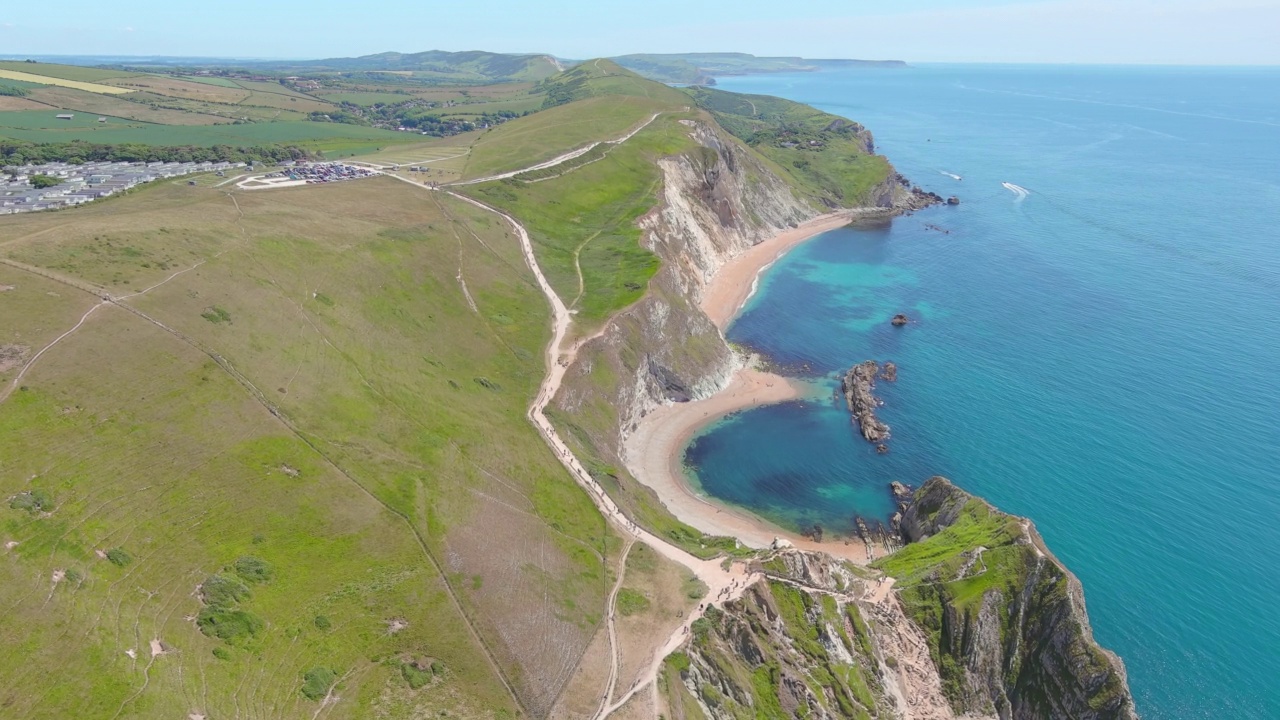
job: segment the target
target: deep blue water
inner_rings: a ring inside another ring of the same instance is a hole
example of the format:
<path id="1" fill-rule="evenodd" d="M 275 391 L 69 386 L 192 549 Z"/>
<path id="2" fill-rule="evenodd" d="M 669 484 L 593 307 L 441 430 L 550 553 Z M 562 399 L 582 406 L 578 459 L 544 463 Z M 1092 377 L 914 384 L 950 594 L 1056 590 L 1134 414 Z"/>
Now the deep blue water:
<path id="1" fill-rule="evenodd" d="M 723 421 L 696 439 L 685 457 L 708 492 L 784 523 L 847 527 L 853 513 L 882 518 L 890 509 L 885 484 L 893 478 L 914 484 L 940 473 L 1008 511 L 1032 517 L 1054 551 L 1083 581 L 1096 637 L 1126 660 L 1139 711 L 1147 718 L 1280 718 L 1280 210 L 1280 70 L 930 66 L 899 71 L 849 71 L 726 79 L 724 89 L 786 96 L 865 123 L 898 169 L 926 188 L 962 197 L 960 207 L 932 209 L 882 227 L 830 232 L 796 249 L 772 268 L 728 335 L 835 389 L 835 374 L 862 359 L 894 360 L 900 367 L 898 384 L 879 383 L 883 419 L 892 426 L 891 454 L 879 456 L 855 434 L 844 409 L 828 398 L 753 410 Z M 920 321 L 896 330 L 886 321 L 900 311 Z M 1021 201 L 1004 182 L 1030 190 Z"/>

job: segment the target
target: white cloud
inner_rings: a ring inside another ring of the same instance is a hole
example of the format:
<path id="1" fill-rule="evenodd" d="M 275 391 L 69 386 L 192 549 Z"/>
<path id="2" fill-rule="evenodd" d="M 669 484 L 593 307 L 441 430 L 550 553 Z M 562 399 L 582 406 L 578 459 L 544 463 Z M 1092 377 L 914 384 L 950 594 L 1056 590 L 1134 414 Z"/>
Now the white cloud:
<path id="1" fill-rule="evenodd" d="M 127 26 L 123 28 L 124 32 L 130 33 L 134 32 L 134 28 L 131 26 Z"/>

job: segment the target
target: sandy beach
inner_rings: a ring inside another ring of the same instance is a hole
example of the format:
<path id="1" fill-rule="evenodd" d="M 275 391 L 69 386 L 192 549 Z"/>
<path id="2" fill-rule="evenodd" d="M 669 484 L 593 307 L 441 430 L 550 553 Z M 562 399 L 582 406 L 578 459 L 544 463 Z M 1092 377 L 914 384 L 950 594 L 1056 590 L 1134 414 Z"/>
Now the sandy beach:
<path id="1" fill-rule="evenodd" d="M 746 302 L 754 291 L 759 274 L 795 246 L 817 235 L 846 225 L 857 218 L 857 213 L 845 211 L 820 216 L 791 229 L 783 231 L 756 245 L 724 265 L 713 277 L 704 291 L 701 308 L 722 332 Z"/>
<path id="2" fill-rule="evenodd" d="M 680 520 L 708 534 L 732 536 L 752 547 L 766 547 L 779 537 L 802 549 L 822 551 L 860 564 L 868 562 L 866 546 L 856 540 L 847 544 L 841 539 L 818 543 L 783 529 L 741 509 L 731 507 L 699 494 L 688 483 L 683 472 L 683 449 L 700 428 L 724 416 L 749 407 L 789 401 L 803 397 L 810 391 L 801 383 L 748 366 L 737 371 L 724 389 L 709 398 L 691 402 L 669 404 L 649 413 L 627 439 L 624 446 L 627 466 L 639 481 L 653 489 L 670 512 Z M 856 216 L 846 212 L 821 216 L 760 243 L 722 267 L 711 280 L 704 292 L 702 308 L 722 332 L 752 294 L 758 275 L 787 251 L 815 235 L 847 225 Z"/>

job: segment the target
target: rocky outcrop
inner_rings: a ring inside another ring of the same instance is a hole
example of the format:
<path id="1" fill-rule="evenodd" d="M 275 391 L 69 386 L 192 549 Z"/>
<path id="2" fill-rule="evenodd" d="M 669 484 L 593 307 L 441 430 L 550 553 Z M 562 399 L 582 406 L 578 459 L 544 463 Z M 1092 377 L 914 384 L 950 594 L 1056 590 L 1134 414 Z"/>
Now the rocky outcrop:
<path id="1" fill-rule="evenodd" d="M 946 202 L 936 193 L 925 190 L 913 184 L 905 176 L 895 173 L 890 181 L 882 185 L 873 196 L 875 206 L 890 209 L 903 213 L 908 213 Z"/>
<path id="2" fill-rule="evenodd" d="M 852 367 L 845 375 L 842 382 L 842 391 L 849 409 L 853 416 L 853 422 L 858 425 L 862 436 L 866 441 L 877 445 L 878 452 L 890 435 L 890 427 L 876 417 L 876 409 L 881 403 L 873 394 L 875 380 L 880 368 L 877 362 L 868 360 Z"/>
<path id="3" fill-rule="evenodd" d="M 901 520 L 901 531 L 910 544 L 898 554 L 881 561 L 884 570 L 911 584 L 901 595 L 909 616 L 926 630 L 947 694 L 957 712 L 993 713 L 1003 720 L 1130 720 L 1137 717 L 1121 660 L 1098 645 L 1092 635 L 1080 582 L 1050 553 L 1030 521 L 1003 513 L 937 476 L 918 489 Z M 964 585 L 948 584 L 964 578 Z"/>
<path id="4" fill-rule="evenodd" d="M 897 378 L 897 367 L 895 363 L 890 361 L 891 362 L 885 362 L 881 370 L 879 377 L 887 382 L 896 382 Z"/>
<path id="5" fill-rule="evenodd" d="M 901 327 L 907 325 L 910 321 L 908 316 L 900 313 L 893 316 L 890 322 L 895 327 Z"/>

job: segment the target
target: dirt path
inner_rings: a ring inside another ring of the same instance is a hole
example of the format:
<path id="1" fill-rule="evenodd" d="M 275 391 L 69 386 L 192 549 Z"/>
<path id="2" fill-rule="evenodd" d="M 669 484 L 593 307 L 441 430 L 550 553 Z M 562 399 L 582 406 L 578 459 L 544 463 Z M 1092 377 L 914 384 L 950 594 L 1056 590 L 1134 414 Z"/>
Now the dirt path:
<path id="1" fill-rule="evenodd" d="M 720 560 L 701 560 L 632 522 L 591 476 L 569 448 L 545 414 L 546 407 L 558 391 L 574 355 L 585 339 L 565 347 L 572 318 L 567 307 L 549 283 L 538 264 L 529 235 L 523 226 L 508 214 L 468 197 L 449 192 L 451 196 L 503 218 L 517 233 L 526 262 L 553 310 L 553 336 L 546 350 L 547 373 L 527 416 L 564 467 L 586 491 L 603 516 L 626 538 L 646 544 L 662 556 L 685 567 L 708 586 L 708 600 L 690 613 L 651 660 L 650 665 L 622 697 L 600 711 L 593 720 L 602 720 L 621 707 L 638 691 L 655 681 L 664 658 L 687 640 L 690 626 L 711 606 L 737 599 L 757 577 L 748 574 L 741 562 L 724 569 Z"/>
<path id="2" fill-rule="evenodd" d="M 586 154 L 600 145 L 618 145 L 629 139 L 653 122 L 661 113 L 654 113 L 645 121 L 622 136 L 614 140 L 598 141 L 535 165 L 507 172 L 470 180 L 447 183 L 451 186 L 461 186 L 470 185 L 510 178 L 523 173 L 550 168 Z"/>
<path id="3" fill-rule="evenodd" d="M 635 538 L 629 538 L 620 558 L 617 579 L 608 599 L 606 607 L 607 619 L 607 628 L 610 645 L 610 668 L 609 675 L 596 717 L 601 715 L 615 692 L 618 672 L 620 650 L 616 630 L 616 599 L 624 581 L 627 558 L 635 542 Z"/>

